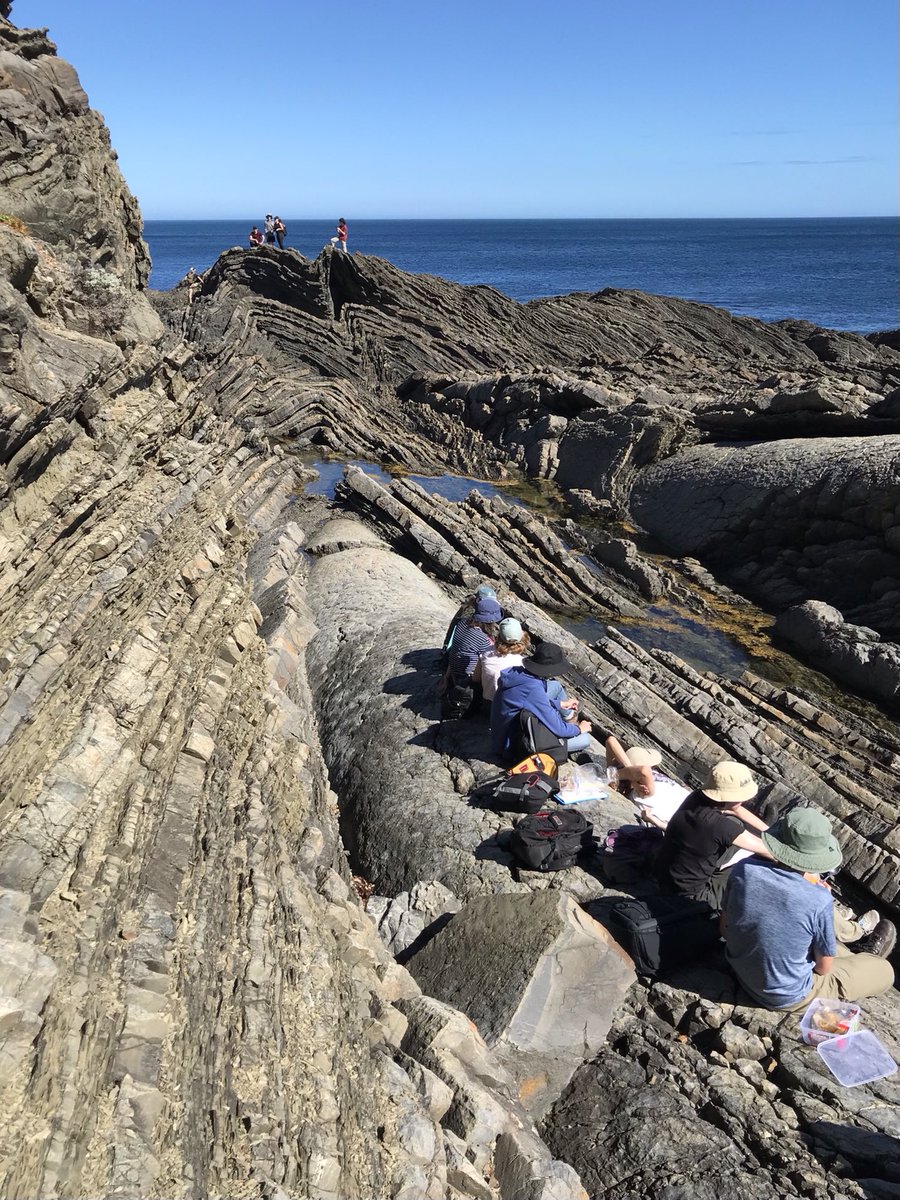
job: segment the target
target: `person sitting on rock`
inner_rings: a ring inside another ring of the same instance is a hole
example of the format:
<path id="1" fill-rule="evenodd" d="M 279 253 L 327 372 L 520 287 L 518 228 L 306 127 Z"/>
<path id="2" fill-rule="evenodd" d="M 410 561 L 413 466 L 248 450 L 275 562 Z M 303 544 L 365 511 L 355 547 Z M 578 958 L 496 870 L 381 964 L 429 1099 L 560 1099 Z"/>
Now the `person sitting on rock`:
<path id="1" fill-rule="evenodd" d="M 264 245 L 264 233 L 254 224 L 249 234 L 249 243 L 252 248 L 258 247 Z"/>
<path id="2" fill-rule="evenodd" d="M 530 655 L 532 650 L 530 637 L 519 621 L 508 616 L 499 622 L 496 643 L 492 652 L 481 654 L 479 662 L 480 681 L 483 695 L 486 700 L 492 701 L 496 692 L 498 680 L 502 672 L 511 667 L 521 665 L 524 657 Z"/>
<path id="3" fill-rule="evenodd" d="M 664 831 L 669 821 L 690 793 L 690 789 L 658 770 L 663 758 L 657 750 L 633 746 L 625 750 L 617 738 L 611 735 L 606 740 L 607 775 L 613 787 L 634 803 L 638 819 Z"/>
<path id="4" fill-rule="evenodd" d="M 665 892 L 705 901 L 718 911 L 728 878 L 728 870 L 721 869 L 723 856 L 734 847 L 767 857 L 769 853 L 759 835 L 768 828 L 766 823 L 743 806 L 757 794 L 757 786 L 749 769 L 735 762 L 723 761 L 712 768 L 702 789 L 690 793 L 673 814 L 667 825 L 655 868 L 660 887 Z"/>
<path id="5" fill-rule="evenodd" d="M 500 674 L 492 707 L 491 726 L 494 751 L 504 760 L 517 760 L 533 750 L 573 754 L 588 748 L 592 724 L 586 720 L 578 721 L 578 700 L 569 698 L 555 676 L 570 667 L 560 646 L 544 641 L 518 667 L 511 667 Z M 533 715 L 534 746 L 526 746 L 522 739 L 522 712 Z"/>
<path id="6" fill-rule="evenodd" d="M 449 653 L 458 634 L 472 617 L 479 601 L 483 599 L 497 600 L 497 593 L 493 586 L 483 583 L 478 586 L 473 594 L 463 602 L 451 620 L 446 632 L 443 644 L 443 653 L 449 658 Z"/>
<path id="7" fill-rule="evenodd" d="M 843 856 L 826 817 L 814 809 L 798 807 L 789 811 L 761 835 L 771 862 L 755 856 L 733 866 L 725 895 L 722 923 L 727 958 L 743 989 L 760 1005 L 771 1010 L 800 1011 L 815 997 L 854 1001 L 884 993 L 894 984 L 894 971 L 885 959 L 896 943 L 896 929 L 890 921 L 880 919 L 870 937 L 860 945 L 861 952 L 852 952 L 836 938 L 831 892 L 820 876 L 837 869 Z"/>
<path id="8" fill-rule="evenodd" d="M 467 715 L 472 715 L 480 709 L 482 696 L 480 683 L 476 675 L 480 655 L 491 652 L 494 647 L 498 623 L 502 617 L 502 611 L 496 600 L 485 597 L 478 600 L 473 613 L 454 636 L 449 661 L 449 687 L 450 705 L 461 702 L 463 692 L 470 693 L 471 697 Z"/>
<path id="9" fill-rule="evenodd" d="M 749 768 L 726 760 L 713 767 L 702 790 L 693 792 L 681 803 L 666 825 L 663 843 L 655 863 L 656 876 L 661 890 L 704 901 L 719 911 L 733 866 L 727 860 L 735 848 L 765 857 L 771 857 L 763 837 L 769 826 L 743 805 L 755 796 L 758 789 Z M 838 939 L 843 943 L 852 943 L 872 933 L 879 921 L 879 913 L 873 909 L 856 918 L 850 910 L 835 902 L 833 920 Z"/>

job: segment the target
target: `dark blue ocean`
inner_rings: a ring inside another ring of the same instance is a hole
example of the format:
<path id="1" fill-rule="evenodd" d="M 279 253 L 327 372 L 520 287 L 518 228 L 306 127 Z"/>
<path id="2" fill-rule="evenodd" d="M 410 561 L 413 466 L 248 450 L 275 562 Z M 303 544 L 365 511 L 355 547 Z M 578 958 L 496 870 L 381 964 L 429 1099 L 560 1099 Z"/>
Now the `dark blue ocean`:
<path id="1" fill-rule="evenodd" d="M 769 321 L 793 316 L 830 328 L 867 332 L 900 327 L 898 220 L 894 218 L 837 218 L 829 219 L 617 220 L 350 220 L 349 250 L 385 258 L 407 271 L 431 273 L 465 284 L 488 284 L 519 301 L 576 291 L 594 292 L 606 287 L 627 288 L 696 300 Z M 153 259 L 152 288 L 170 289 L 191 266 L 203 271 L 227 248 L 246 245 L 252 218 L 245 221 L 146 221 L 145 234 Z M 286 219 L 288 245 L 314 258 L 334 231 L 330 222 Z"/>

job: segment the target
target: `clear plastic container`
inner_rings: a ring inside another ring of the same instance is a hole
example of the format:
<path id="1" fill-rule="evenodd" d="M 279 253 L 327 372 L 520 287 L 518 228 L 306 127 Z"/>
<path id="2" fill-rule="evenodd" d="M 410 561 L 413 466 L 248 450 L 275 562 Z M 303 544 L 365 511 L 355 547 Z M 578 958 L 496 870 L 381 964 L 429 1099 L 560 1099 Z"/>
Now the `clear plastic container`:
<path id="1" fill-rule="evenodd" d="M 834 1037 L 817 1045 L 817 1051 L 840 1084 L 846 1087 L 859 1086 L 894 1074 L 897 1070 L 897 1064 L 877 1037 L 870 1030 L 863 1030 L 842 1036 Z"/>
<path id="2" fill-rule="evenodd" d="M 801 1020 L 800 1033 L 802 1040 L 808 1044 L 815 1045 L 859 1030 L 861 1011 L 859 1005 L 834 999 L 816 998 L 808 1006 Z"/>
<path id="3" fill-rule="evenodd" d="M 576 765 L 565 780 L 561 781 L 558 792 L 560 803 L 569 804 L 602 799 L 607 795 L 606 770 L 594 764 Z"/>

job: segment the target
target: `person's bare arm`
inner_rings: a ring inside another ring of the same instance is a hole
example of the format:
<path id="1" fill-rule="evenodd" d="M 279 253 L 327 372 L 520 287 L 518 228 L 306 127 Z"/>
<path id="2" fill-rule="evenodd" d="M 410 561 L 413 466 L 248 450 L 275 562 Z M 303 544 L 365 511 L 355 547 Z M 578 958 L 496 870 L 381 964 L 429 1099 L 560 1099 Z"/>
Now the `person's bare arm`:
<path id="1" fill-rule="evenodd" d="M 827 975 L 831 972 L 834 960 L 833 956 L 826 956 L 817 954 L 814 958 L 813 972 L 822 976 Z"/>
<path id="2" fill-rule="evenodd" d="M 615 736 L 611 735 L 606 738 L 605 744 L 607 760 L 607 764 L 611 766 L 616 765 L 620 767 L 629 768 L 631 764 L 627 754 L 621 744 Z"/>
<path id="3" fill-rule="evenodd" d="M 657 815 L 650 809 L 645 808 L 639 808 L 638 811 L 640 819 L 662 830 L 666 829 L 668 823 Z"/>
<path id="4" fill-rule="evenodd" d="M 738 804 L 730 811 L 736 816 L 747 826 L 760 832 L 766 831 L 769 827 L 766 823 L 748 809 L 741 804 Z"/>
<path id="5" fill-rule="evenodd" d="M 654 794 L 655 786 L 651 767 L 645 766 L 620 767 L 617 772 L 619 781 L 626 781 L 640 786 L 639 791 L 642 796 L 648 797 Z"/>
<path id="6" fill-rule="evenodd" d="M 733 840 L 732 845 L 759 855 L 772 860 L 773 856 L 766 847 L 762 840 L 754 834 L 747 832 L 742 832 Z"/>

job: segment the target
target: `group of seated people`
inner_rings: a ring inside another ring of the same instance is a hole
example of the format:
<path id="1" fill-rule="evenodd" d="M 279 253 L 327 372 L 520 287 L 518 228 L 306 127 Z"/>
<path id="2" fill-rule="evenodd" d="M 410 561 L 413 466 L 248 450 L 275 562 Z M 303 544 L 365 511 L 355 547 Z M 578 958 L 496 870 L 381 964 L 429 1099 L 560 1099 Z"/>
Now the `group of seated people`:
<path id="1" fill-rule="evenodd" d="M 586 750 L 591 743 L 591 722 L 579 719 L 577 699 L 569 698 L 555 676 L 570 667 L 560 647 L 547 641 L 534 646 L 528 633 L 517 619 L 503 613 L 493 588 L 483 583 L 453 618 L 445 642 L 448 664 L 444 682 L 444 695 L 451 701 L 462 698 L 468 716 L 480 712 L 485 701 L 491 701 L 491 728 L 493 749 L 499 759 L 510 764 L 535 751 L 549 751 L 562 762 L 567 756 Z"/>
<path id="2" fill-rule="evenodd" d="M 765 1009 L 800 1011 L 815 997 L 853 1001 L 883 993 L 894 984 L 894 972 L 887 958 L 896 943 L 896 927 L 873 909 L 857 918 L 833 900 L 829 880 L 839 867 L 843 856 L 826 817 L 814 808 L 793 807 L 770 826 L 747 807 L 759 791 L 750 769 L 730 760 L 713 765 L 702 787 L 692 792 L 661 772 L 661 754 L 635 746 L 625 750 L 614 736 L 606 739 L 606 762 L 616 769 L 617 787 L 632 799 L 639 819 L 664 831 L 651 869 L 661 892 L 704 902 L 718 914 L 727 958 L 744 991 Z M 473 716 L 490 700 L 492 745 L 499 761 L 508 765 L 535 751 L 551 752 L 560 762 L 592 745 L 592 723 L 579 719 L 578 702 L 568 697 L 556 677 L 570 666 L 559 646 L 545 641 L 535 647 L 519 621 L 503 613 L 493 588 L 484 583 L 457 614 L 448 631 L 446 691 L 471 696 L 466 711 Z"/>

